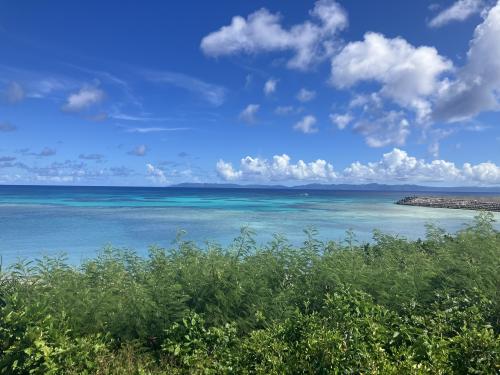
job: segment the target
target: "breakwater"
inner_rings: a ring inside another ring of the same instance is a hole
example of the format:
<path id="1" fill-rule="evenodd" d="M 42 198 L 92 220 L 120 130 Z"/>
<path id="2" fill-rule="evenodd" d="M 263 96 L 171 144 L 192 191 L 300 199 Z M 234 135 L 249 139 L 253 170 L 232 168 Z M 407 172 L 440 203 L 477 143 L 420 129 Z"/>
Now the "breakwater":
<path id="1" fill-rule="evenodd" d="M 483 198 L 449 197 L 427 196 L 407 196 L 396 202 L 396 204 L 403 205 L 430 207 L 456 209 L 479 210 L 483 210 L 496 212 L 500 212 L 500 198 Z"/>

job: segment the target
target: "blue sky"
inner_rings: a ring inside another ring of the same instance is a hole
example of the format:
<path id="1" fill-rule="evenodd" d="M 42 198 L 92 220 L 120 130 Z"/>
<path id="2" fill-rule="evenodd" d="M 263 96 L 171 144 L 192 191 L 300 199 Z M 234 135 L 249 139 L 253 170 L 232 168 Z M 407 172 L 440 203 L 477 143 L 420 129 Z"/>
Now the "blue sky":
<path id="1" fill-rule="evenodd" d="M 183 182 L 218 182 L 298 184 L 308 182 L 339 183 L 418 183 L 432 185 L 500 185 L 500 4 L 490 0 L 429 1 L 281 1 L 155 2 L 124 1 L 46 2 L 20 1 L 0 2 L 0 184 L 165 185 Z"/>

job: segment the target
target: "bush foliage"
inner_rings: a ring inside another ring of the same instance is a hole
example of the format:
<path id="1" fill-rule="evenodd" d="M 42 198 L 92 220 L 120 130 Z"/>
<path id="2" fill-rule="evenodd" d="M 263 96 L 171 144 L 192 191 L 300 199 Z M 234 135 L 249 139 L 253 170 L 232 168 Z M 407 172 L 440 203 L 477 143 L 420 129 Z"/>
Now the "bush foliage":
<path id="1" fill-rule="evenodd" d="M 453 235 L 429 225 L 426 239 L 413 241 L 375 231 L 372 243 L 358 243 L 350 232 L 343 243 L 317 241 L 314 230 L 306 230 L 304 246 L 295 247 L 279 236 L 265 246 L 256 246 L 251 230 L 243 229 L 232 245 L 226 248 L 211 243 L 202 248 L 191 242 L 179 240 L 171 249 L 152 247 L 147 258 L 140 257 L 133 251 L 106 248 L 96 257 L 76 267 L 68 264 L 64 258 L 46 258 L 32 262 L 20 262 L 0 272 L 0 373 L 5 374 L 392 374 L 494 374 L 500 371 L 500 233 L 494 229 L 492 215 L 484 213 L 478 216 L 473 224 Z"/>

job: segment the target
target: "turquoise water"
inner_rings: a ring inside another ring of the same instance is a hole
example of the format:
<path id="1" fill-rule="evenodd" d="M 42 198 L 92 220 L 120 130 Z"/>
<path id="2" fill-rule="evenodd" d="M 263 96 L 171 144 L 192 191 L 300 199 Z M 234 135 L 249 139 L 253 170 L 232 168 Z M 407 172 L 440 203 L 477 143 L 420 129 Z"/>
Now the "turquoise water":
<path id="1" fill-rule="evenodd" d="M 370 241 L 374 228 L 412 238 L 424 236 L 426 223 L 434 223 L 451 232 L 458 230 L 471 221 L 476 213 L 472 211 L 399 206 L 393 203 L 410 192 L 303 191 L 299 190 L 142 188 L 0 186 L 0 254 L 5 265 L 19 258 L 29 258 L 65 253 L 71 261 L 76 263 L 91 256 L 108 244 L 134 249 L 145 255 L 149 245 L 170 246 L 180 229 L 187 232 L 184 238 L 202 244 L 206 241 L 228 244 L 238 234 L 241 226 L 248 226 L 255 230 L 258 243 L 264 243 L 270 240 L 275 233 L 284 234 L 292 243 L 299 244 L 305 240 L 304 228 L 313 227 L 318 230 L 320 239 L 343 240 L 347 230 L 352 229 L 360 241 Z"/>

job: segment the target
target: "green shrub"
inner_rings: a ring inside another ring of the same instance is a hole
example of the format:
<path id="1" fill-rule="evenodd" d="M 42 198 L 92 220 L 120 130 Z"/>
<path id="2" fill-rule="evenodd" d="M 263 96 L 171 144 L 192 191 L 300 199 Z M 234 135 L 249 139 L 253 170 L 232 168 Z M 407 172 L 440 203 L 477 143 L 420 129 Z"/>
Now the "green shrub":
<path id="1" fill-rule="evenodd" d="M 234 374 L 311 374 L 334 373 L 413 374 L 494 374 L 500 372 L 500 233 L 494 229 L 491 214 L 480 214 L 473 224 L 452 235 L 430 225 L 425 239 L 413 241 L 375 231 L 372 243 L 358 243 L 351 232 L 343 243 L 318 241 L 314 230 L 306 230 L 303 247 L 293 246 L 279 235 L 265 246 L 257 246 L 250 230 L 244 229 L 232 245 L 226 248 L 211 243 L 202 249 L 193 243 L 179 240 L 172 249 L 151 248 L 149 257 L 139 257 L 134 251 L 106 248 L 95 258 L 73 267 L 60 257 L 20 262 L 0 271 L 0 374 Z"/>

